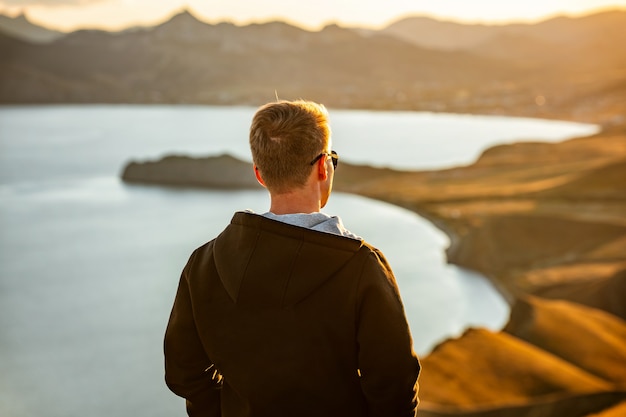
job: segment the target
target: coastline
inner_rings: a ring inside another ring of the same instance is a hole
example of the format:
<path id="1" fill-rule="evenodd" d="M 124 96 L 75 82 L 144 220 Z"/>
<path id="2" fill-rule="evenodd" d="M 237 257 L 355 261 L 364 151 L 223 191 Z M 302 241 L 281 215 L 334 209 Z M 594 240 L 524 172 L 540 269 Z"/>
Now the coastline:
<path id="1" fill-rule="evenodd" d="M 483 329 L 468 329 L 461 337 L 444 341 L 422 360 L 424 368 L 420 383 L 422 403 L 420 413 L 429 416 L 590 416 L 617 417 L 626 407 L 626 217 L 626 125 L 608 127 L 597 134 L 550 144 L 529 142 L 497 146 L 486 150 L 477 161 L 467 166 L 437 171 L 409 172 L 373 176 L 361 175 L 362 182 L 339 182 L 337 189 L 385 201 L 416 212 L 449 236 L 448 261 L 483 274 L 511 305 L 511 319 L 501 332 L 490 332 Z M 619 373 L 609 376 L 611 368 Z"/>
<path id="2" fill-rule="evenodd" d="M 626 192 L 619 178 L 624 169 L 621 164 L 626 155 L 626 132 L 623 128 L 606 130 L 591 136 L 574 138 L 553 144 L 526 142 L 495 146 L 485 151 L 477 161 L 470 165 L 434 171 L 403 172 L 387 170 L 374 174 L 361 167 L 357 167 L 345 177 L 338 177 L 336 189 L 386 201 L 414 211 L 431 222 L 449 236 L 451 243 L 448 254 L 451 261 L 465 267 L 470 266 L 478 267 L 479 272 L 492 276 L 499 272 L 484 265 L 473 265 L 463 252 L 468 239 L 490 219 L 509 215 L 537 217 L 559 217 L 578 222 L 598 222 L 615 224 L 618 228 L 626 224 L 623 212 Z"/>
<path id="3" fill-rule="evenodd" d="M 591 136 L 570 139 L 559 143 L 518 143 L 490 148 L 474 163 L 467 166 L 437 171 L 401 173 L 391 177 L 368 178 L 364 183 L 341 184 L 340 189 L 393 203 L 414 211 L 431 222 L 449 236 L 448 261 L 479 272 L 491 281 L 512 306 L 511 320 L 502 331 L 494 333 L 479 329 L 470 329 L 459 338 L 445 341 L 423 359 L 424 371 L 421 378 L 422 411 L 428 416 L 458 415 L 471 416 L 573 415 L 584 416 L 603 411 L 602 416 L 616 416 L 623 412 L 626 402 L 626 317 L 623 300 L 626 295 L 626 155 L 626 127 L 615 126 Z M 608 376 L 609 368 L 616 369 L 620 376 Z M 584 326 L 580 324 L 582 317 L 590 321 Z M 506 377 L 492 379 L 504 372 Z"/>

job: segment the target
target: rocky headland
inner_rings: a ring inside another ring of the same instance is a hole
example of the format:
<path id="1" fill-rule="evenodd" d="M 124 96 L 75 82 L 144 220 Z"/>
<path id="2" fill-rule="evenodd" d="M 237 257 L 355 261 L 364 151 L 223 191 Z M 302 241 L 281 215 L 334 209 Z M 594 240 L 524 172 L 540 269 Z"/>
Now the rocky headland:
<path id="1" fill-rule="evenodd" d="M 411 172 L 342 163 L 335 180 L 335 189 L 382 200 L 410 209 L 431 221 L 451 237 L 451 246 L 447 249 L 448 261 L 479 272 L 490 279 L 511 304 L 511 317 L 505 328 L 498 332 L 469 328 L 461 337 L 443 342 L 422 359 L 420 416 L 596 416 L 609 417 L 623 415 L 626 410 L 626 126 L 615 126 L 592 136 L 575 138 L 559 143 L 521 143 L 497 146 L 487 150 L 471 165 L 444 170 Z M 219 188 L 258 188 L 248 162 L 223 155 L 204 158 L 170 156 L 158 161 L 130 162 L 121 176 L 126 182 L 172 186 Z"/>

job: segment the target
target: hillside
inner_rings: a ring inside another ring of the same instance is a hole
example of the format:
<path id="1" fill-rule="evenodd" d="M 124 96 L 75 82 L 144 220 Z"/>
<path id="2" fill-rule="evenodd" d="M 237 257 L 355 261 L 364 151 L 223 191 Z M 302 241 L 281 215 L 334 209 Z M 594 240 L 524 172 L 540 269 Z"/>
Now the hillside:
<path id="1" fill-rule="evenodd" d="M 591 374 L 626 390 L 626 321 L 600 310 L 561 300 L 547 300 L 535 297 L 525 297 L 518 300 L 513 307 L 510 319 L 504 331 L 562 359 Z"/>
<path id="2" fill-rule="evenodd" d="M 598 411 L 610 415 L 618 415 L 626 398 L 626 322 L 612 315 L 565 301 L 549 301 L 533 297 L 518 300 L 513 308 L 510 320 L 503 332 L 496 333 L 480 329 L 470 329 L 459 338 L 445 341 L 422 360 L 423 372 L 420 382 L 422 402 L 420 416 L 474 416 L 479 417 L 496 416 L 595 416 Z"/>
<path id="3" fill-rule="evenodd" d="M 615 40 L 626 36 L 626 10 L 613 10 L 575 18 L 561 16 L 533 24 L 485 25 L 479 24 L 463 24 L 436 20 L 423 17 L 411 17 L 400 20 L 380 31 L 424 48 L 455 51 L 466 51 L 480 55 L 519 63 L 529 69 L 536 68 L 547 70 L 567 71 L 568 68 L 574 71 L 596 69 L 621 70 L 626 62 L 626 53 L 616 48 Z"/>
<path id="4" fill-rule="evenodd" d="M 469 329 L 458 339 L 446 341 L 434 349 L 429 355 L 422 359 L 423 367 L 420 383 L 421 398 L 425 401 L 448 406 L 481 406 L 481 407 L 521 403 L 532 398 L 541 398 L 556 394 L 586 394 L 611 390 L 610 384 L 562 359 L 506 333 L 495 333 L 481 329 Z M 463 372 L 459 372 L 459 364 L 463 364 Z"/>
<path id="5" fill-rule="evenodd" d="M 517 115 L 575 120 L 607 124 L 623 124 L 626 111 L 626 51 L 613 41 L 624 37 L 626 11 L 613 11 L 579 18 L 557 18 L 531 25 L 483 26 L 439 22 L 423 18 L 401 21 L 381 31 L 354 30 L 331 25 L 318 32 L 311 32 L 280 22 L 239 26 L 228 23 L 208 24 L 185 11 L 158 26 L 115 33 L 81 30 L 44 44 L 31 43 L 0 32 L 0 54 L 7 58 L 0 62 L 0 103 L 166 103 L 241 104 L 259 105 L 274 97 L 276 90 L 283 99 L 306 97 L 336 108 L 399 109 L 448 112 Z"/>
<path id="6" fill-rule="evenodd" d="M 486 25 L 467 25 L 451 22 L 444 22 L 422 17 L 411 17 L 400 20 L 388 26 L 382 32 L 422 47 L 435 49 L 465 52 L 513 64 L 524 71 L 525 76 L 509 80 L 510 84 L 500 84 L 496 87 L 507 95 L 507 106 L 519 107 L 527 94 L 532 94 L 537 106 L 535 116 L 550 115 L 556 109 L 572 109 L 569 117 L 578 120 L 588 120 L 602 114 L 616 116 L 622 121 L 626 109 L 618 103 L 626 97 L 626 50 L 617 47 L 616 40 L 626 38 L 626 10 L 613 10 L 576 18 L 562 16 L 534 24 Z"/>

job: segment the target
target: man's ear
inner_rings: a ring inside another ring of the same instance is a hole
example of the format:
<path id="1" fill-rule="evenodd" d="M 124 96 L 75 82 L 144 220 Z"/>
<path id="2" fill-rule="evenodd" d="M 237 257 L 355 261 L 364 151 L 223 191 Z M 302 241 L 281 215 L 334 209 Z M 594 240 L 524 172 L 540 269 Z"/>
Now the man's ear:
<path id="1" fill-rule="evenodd" d="M 260 185 L 262 185 L 263 187 L 267 187 L 266 186 L 262 178 L 259 170 L 257 166 L 254 163 L 253 167 L 255 174 L 255 176 Z"/>
<path id="2" fill-rule="evenodd" d="M 327 159 L 328 157 L 329 156 L 325 155 L 318 160 L 316 166 L 317 164 L 318 178 L 322 181 L 326 181 L 328 178 L 328 168 Z"/>

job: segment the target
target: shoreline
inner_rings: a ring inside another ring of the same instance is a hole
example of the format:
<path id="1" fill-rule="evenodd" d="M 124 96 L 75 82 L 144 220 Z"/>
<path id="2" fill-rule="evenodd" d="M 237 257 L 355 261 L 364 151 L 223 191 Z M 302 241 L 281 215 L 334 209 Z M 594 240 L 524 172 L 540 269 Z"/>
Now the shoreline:
<path id="1" fill-rule="evenodd" d="M 424 219 L 447 236 L 450 242 L 449 246 L 445 249 L 446 259 L 447 263 L 456 265 L 456 266 L 473 272 L 479 274 L 485 278 L 502 297 L 511 308 L 513 306 L 516 300 L 514 295 L 503 285 L 493 277 L 486 274 L 478 270 L 474 270 L 450 261 L 449 257 L 449 253 L 454 251 L 460 244 L 461 238 L 448 223 L 441 219 L 433 216 L 431 213 L 418 207 L 409 207 L 388 201 L 384 201 L 414 212 Z"/>
<path id="2" fill-rule="evenodd" d="M 447 262 L 484 275 L 511 306 L 515 303 L 518 294 L 508 286 L 491 271 L 474 267 L 456 256 L 463 248 L 467 226 L 462 223 L 474 220 L 453 206 L 475 201 L 495 199 L 519 199 L 519 196 L 504 196 L 496 190 L 495 195 L 480 193 L 472 195 L 465 192 L 453 193 L 447 198 L 432 197 L 437 194 L 437 186 L 448 186 L 455 183 L 459 177 L 471 172 L 491 152 L 497 149 L 506 153 L 506 149 L 511 149 L 513 156 L 515 147 L 528 145 L 549 148 L 577 140 L 585 140 L 610 134 L 611 129 L 602 129 L 594 135 L 570 138 L 559 142 L 518 142 L 495 146 L 488 149 L 472 164 L 441 169 L 409 171 L 363 165 L 342 164 L 342 175 L 336 178 L 335 190 L 380 200 L 409 210 L 424 218 L 448 237 L 450 242 L 446 252 Z M 123 181 L 131 183 L 161 186 L 227 189 L 248 189 L 260 188 L 255 180 L 238 174 L 238 172 L 246 172 L 248 162 L 242 161 L 227 154 L 198 158 L 176 155 L 168 155 L 156 161 L 131 162 L 126 165 L 121 176 Z M 402 181 L 403 191 L 396 191 L 391 183 Z M 497 165 L 492 173 L 492 177 L 500 174 Z M 418 183 L 417 187 L 408 185 L 409 182 Z M 507 163 L 500 160 L 499 164 Z M 453 208 L 446 208 L 447 204 Z"/>
<path id="3" fill-rule="evenodd" d="M 550 143 L 519 142 L 495 146 L 485 151 L 477 161 L 470 165 L 438 170 L 405 172 L 388 170 L 377 177 L 362 170 L 343 184 L 339 178 L 339 190 L 363 195 L 395 204 L 418 213 L 448 235 L 451 241 L 448 253 L 454 256 L 466 235 L 467 229 L 474 227 L 475 223 L 489 217 L 500 216 L 504 214 L 524 214 L 536 212 L 545 215 L 564 215 L 576 217 L 563 206 L 569 201 L 583 206 L 587 204 L 606 204 L 606 214 L 602 208 L 586 213 L 591 220 L 606 221 L 616 217 L 614 205 L 620 206 L 626 196 L 616 176 L 622 171 L 620 166 L 608 167 L 613 176 L 605 181 L 601 177 L 602 168 L 620 161 L 626 157 L 624 146 L 626 127 L 614 129 L 605 129 L 594 135 L 570 138 L 560 142 Z M 585 194 L 578 196 L 572 187 L 575 183 L 582 187 Z M 353 178 L 364 177 L 363 184 L 356 184 Z M 543 203 L 543 210 L 535 210 L 531 206 Z M 601 192 L 594 193 L 594 187 L 603 186 Z M 559 153 L 568 153 L 562 162 Z"/>
<path id="4" fill-rule="evenodd" d="M 533 119 L 549 121 L 573 123 L 598 126 L 599 129 L 608 128 L 626 124 L 626 116 L 617 114 L 603 117 L 580 117 L 565 113 L 550 114 L 542 113 L 510 112 L 488 112 L 460 110 L 442 110 L 425 108 L 370 106 L 329 106 L 329 111 L 352 111 L 391 112 L 426 113 L 437 115 L 500 117 L 526 119 Z M 0 108 L 59 107 L 78 107 L 82 108 L 103 106 L 110 107 L 191 107 L 244 108 L 257 109 L 261 104 L 232 103 L 188 102 L 171 103 L 161 102 L 108 102 L 104 101 L 74 102 L 69 101 L 47 102 L 0 102 Z"/>

